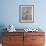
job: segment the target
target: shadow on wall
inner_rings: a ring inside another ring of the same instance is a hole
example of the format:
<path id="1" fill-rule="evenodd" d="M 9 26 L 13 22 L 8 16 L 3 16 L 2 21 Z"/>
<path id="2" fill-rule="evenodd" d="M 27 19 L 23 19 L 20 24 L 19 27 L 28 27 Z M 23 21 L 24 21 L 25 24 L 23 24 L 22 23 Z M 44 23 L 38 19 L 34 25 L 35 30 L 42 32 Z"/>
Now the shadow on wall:
<path id="1" fill-rule="evenodd" d="M 2 36 L 4 35 L 1 33 L 7 31 L 5 30 L 6 31 L 2 30 L 6 27 L 5 26 L 4 24 L 0 24 L 0 43 L 2 43 Z"/>

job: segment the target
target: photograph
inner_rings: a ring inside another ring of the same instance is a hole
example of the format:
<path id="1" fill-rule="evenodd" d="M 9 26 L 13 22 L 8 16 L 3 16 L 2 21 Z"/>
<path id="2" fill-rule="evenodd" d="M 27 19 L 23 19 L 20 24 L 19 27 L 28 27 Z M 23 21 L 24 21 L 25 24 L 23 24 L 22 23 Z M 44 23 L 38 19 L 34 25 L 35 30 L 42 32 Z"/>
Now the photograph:
<path id="1" fill-rule="evenodd" d="M 34 5 L 20 5 L 19 8 L 19 16 L 20 20 L 19 18 L 20 22 L 28 22 L 26 23 L 31 22 L 35 21 L 34 20 Z"/>

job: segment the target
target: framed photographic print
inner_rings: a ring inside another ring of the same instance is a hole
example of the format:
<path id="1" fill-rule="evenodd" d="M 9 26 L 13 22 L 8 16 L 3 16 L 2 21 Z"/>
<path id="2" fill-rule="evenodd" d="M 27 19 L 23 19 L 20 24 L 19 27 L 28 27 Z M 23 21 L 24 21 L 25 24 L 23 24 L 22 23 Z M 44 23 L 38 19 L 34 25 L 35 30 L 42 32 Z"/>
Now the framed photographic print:
<path id="1" fill-rule="evenodd" d="M 19 18 L 20 22 L 25 22 L 26 23 L 30 22 L 34 22 L 34 5 L 20 5 L 19 8 Z"/>

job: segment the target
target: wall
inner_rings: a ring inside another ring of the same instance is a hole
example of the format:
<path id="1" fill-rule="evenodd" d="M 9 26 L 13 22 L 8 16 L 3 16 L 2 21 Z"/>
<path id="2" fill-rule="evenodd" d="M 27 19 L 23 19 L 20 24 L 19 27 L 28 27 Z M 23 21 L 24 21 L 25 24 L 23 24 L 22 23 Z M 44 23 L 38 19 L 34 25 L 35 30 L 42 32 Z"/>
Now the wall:
<path id="1" fill-rule="evenodd" d="M 39 25 L 42 27 L 46 28 L 46 20 L 45 22 L 46 18 L 46 14 L 45 11 L 46 13 L 46 8 L 45 3 L 46 5 L 46 0 L 42 1 L 44 0 L 36 0 L 35 3 L 32 2 L 32 0 L 0 0 L 1 4 L 0 2 L 1 5 L 0 8 L 1 6 L 0 10 L 1 8 L 0 13 L 1 11 L 0 18 L 0 26 L 2 24 L 6 26 L 10 24 L 12 24 L 17 28 L 27 28 L 31 27 L 29 28 L 34 27 L 39 27 Z M 32 5 L 30 4 L 34 4 L 34 19 L 34 23 L 20 23 L 19 20 L 19 5 Z"/>
<path id="2" fill-rule="evenodd" d="M 0 26 L 2 24 L 6 26 L 10 24 L 12 24 L 17 28 L 27 28 L 31 27 L 29 28 L 33 27 L 37 27 L 39 25 L 38 23 L 38 19 L 37 16 L 39 16 L 35 14 L 37 14 L 36 11 L 37 9 L 35 8 L 38 8 L 34 6 L 34 14 L 35 18 L 34 19 L 34 23 L 20 23 L 19 20 L 19 5 L 28 5 L 32 4 L 32 0 L 0 0 L 1 2 L 1 9 L 0 22 Z"/>

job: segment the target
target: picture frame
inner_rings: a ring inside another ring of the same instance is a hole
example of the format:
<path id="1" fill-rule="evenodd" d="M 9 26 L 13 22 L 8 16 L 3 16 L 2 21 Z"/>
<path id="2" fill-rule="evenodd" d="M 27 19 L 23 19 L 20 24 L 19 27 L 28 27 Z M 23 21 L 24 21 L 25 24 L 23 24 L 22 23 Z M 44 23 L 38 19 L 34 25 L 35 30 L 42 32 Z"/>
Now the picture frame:
<path id="1" fill-rule="evenodd" d="M 19 21 L 23 23 L 24 22 L 25 23 L 29 23 L 34 22 L 34 5 L 19 5 Z"/>

